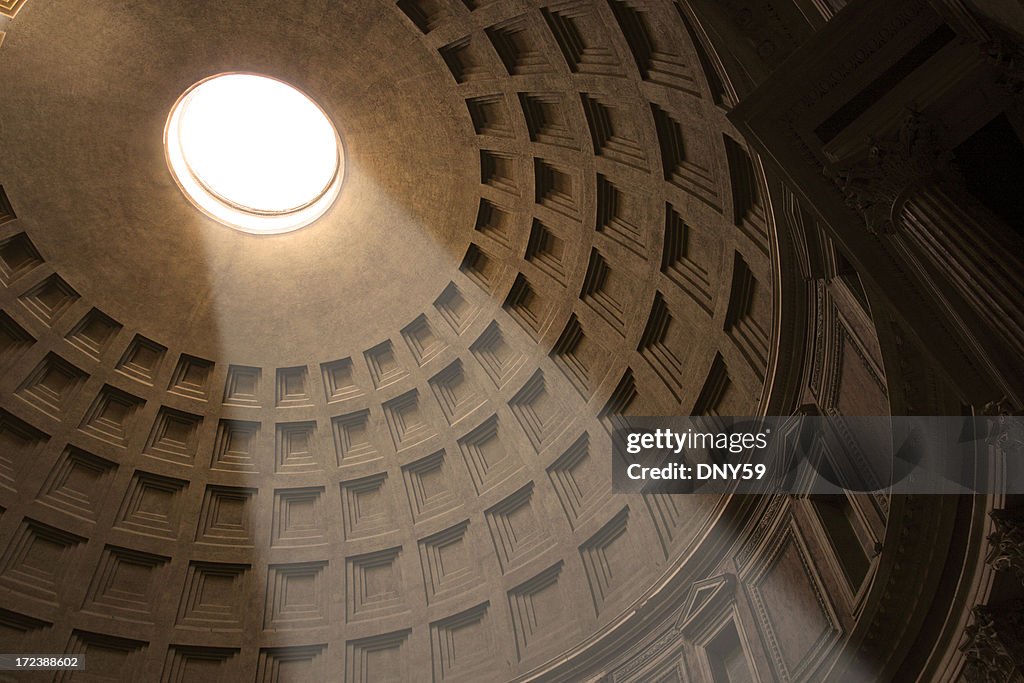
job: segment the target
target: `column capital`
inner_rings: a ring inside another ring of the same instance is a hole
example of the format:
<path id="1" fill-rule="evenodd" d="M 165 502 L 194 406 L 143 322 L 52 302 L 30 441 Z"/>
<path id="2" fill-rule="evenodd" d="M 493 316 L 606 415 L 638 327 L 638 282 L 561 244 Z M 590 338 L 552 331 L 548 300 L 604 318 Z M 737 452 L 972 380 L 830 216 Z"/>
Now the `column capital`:
<path id="1" fill-rule="evenodd" d="M 1005 91 L 1014 97 L 1018 97 L 1024 94 L 1024 47 L 1017 40 L 1001 35 L 997 35 L 991 39 L 980 44 L 982 56 L 989 65 L 994 69 L 996 76 L 996 83 Z"/>
<path id="2" fill-rule="evenodd" d="M 974 683 L 1010 683 L 1019 680 L 1020 672 L 1016 659 L 1019 649 L 1020 638 L 1024 637 L 1021 609 L 1024 605 L 1019 601 L 998 607 L 980 605 L 973 608 L 974 623 L 965 628 L 965 640 L 959 649 L 965 654 L 966 664 L 963 671 L 964 680 Z"/>
<path id="3" fill-rule="evenodd" d="M 900 124 L 891 135 L 870 139 L 865 158 L 848 163 L 840 163 L 824 169 L 843 194 L 847 205 L 863 215 L 867 229 L 874 234 L 891 234 L 898 231 L 900 213 L 904 203 L 917 187 L 926 182 L 936 182 L 954 175 L 952 152 L 944 142 L 938 127 L 919 112 L 909 111 Z"/>
<path id="4" fill-rule="evenodd" d="M 996 571 L 1007 571 L 1015 574 L 1024 584 L 1024 514 L 1019 510 L 993 510 L 990 514 L 993 524 L 993 530 L 988 537 L 991 548 L 986 560 Z"/>

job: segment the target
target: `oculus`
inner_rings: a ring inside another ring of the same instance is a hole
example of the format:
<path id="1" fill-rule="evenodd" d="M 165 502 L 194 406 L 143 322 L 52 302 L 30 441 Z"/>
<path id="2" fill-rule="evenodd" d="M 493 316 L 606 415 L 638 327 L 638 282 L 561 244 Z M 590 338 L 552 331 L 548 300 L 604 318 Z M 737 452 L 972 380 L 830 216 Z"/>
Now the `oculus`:
<path id="1" fill-rule="evenodd" d="M 207 78 L 189 88 L 176 102 L 169 115 L 164 136 L 167 163 L 181 190 L 196 207 L 213 219 L 238 230 L 258 234 L 278 234 L 303 228 L 322 216 L 338 197 L 344 174 L 344 154 L 340 138 L 325 111 L 301 91 L 277 79 L 254 74 L 228 73 Z"/>

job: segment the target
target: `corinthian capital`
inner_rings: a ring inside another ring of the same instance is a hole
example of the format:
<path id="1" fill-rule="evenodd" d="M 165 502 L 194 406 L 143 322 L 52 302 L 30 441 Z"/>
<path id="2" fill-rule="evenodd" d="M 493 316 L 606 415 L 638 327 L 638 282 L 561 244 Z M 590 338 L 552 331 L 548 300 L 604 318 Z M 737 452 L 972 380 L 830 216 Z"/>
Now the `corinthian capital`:
<path id="1" fill-rule="evenodd" d="M 966 664 L 963 673 L 963 679 L 971 683 L 1010 683 L 1018 680 L 1019 672 L 1012 648 L 1007 647 L 1007 643 L 1016 643 L 1021 636 L 1019 610 L 1021 604 L 1015 604 L 1008 607 L 996 608 L 985 606 L 978 606 L 973 609 L 974 623 L 966 628 L 964 641 L 959 648 L 965 654 Z"/>
<path id="2" fill-rule="evenodd" d="M 1024 515 L 1018 510 L 993 510 L 990 514 L 993 524 L 993 531 L 988 537 L 991 547 L 990 553 L 986 559 L 996 571 L 1008 571 L 1016 574 L 1018 578 L 1024 582 Z"/>
<path id="3" fill-rule="evenodd" d="M 909 112 L 900 125 L 890 136 L 870 140 L 866 157 L 849 163 L 826 167 L 825 172 L 842 191 L 847 205 L 861 213 L 870 232 L 877 234 L 889 234 L 898 230 L 900 212 L 905 201 L 920 184 L 948 177 L 952 174 L 952 153 L 943 142 L 936 126 L 918 112 Z"/>
<path id="4" fill-rule="evenodd" d="M 1024 91 L 1024 49 L 1019 42 L 1003 36 L 999 36 L 982 44 L 982 53 L 984 58 L 996 70 L 996 82 L 1006 91 L 1015 96 L 1021 95 Z"/>

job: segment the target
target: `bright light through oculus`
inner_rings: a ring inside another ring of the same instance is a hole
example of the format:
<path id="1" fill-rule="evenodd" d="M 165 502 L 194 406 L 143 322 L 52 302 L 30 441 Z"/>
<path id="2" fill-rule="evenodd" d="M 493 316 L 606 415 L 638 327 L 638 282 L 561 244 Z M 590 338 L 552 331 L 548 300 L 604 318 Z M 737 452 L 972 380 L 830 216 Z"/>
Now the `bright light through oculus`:
<path id="1" fill-rule="evenodd" d="M 218 221 L 244 231 L 263 234 L 287 232 L 300 228 L 319 218 L 330 206 L 339 192 L 344 171 L 344 159 L 339 137 L 325 113 L 306 95 L 281 81 L 252 74 L 226 74 L 206 79 L 187 90 L 171 111 L 165 134 L 168 163 L 182 190 L 200 209 Z"/>

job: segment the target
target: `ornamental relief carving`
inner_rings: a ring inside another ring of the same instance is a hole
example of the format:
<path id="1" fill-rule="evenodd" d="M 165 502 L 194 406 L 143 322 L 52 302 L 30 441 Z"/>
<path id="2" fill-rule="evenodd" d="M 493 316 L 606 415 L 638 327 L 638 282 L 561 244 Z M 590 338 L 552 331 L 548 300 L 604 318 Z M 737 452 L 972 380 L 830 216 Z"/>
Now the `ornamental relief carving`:
<path id="1" fill-rule="evenodd" d="M 938 127 L 920 113 L 910 111 L 894 134 L 888 137 L 870 141 L 866 158 L 846 165 L 826 166 L 824 172 L 840 190 L 847 205 L 862 214 L 867 230 L 873 234 L 893 234 L 899 230 L 900 214 L 905 203 L 917 189 L 926 183 L 950 184 L 956 177 L 952 153 L 944 143 Z"/>
<path id="2" fill-rule="evenodd" d="M 985 560 L 997 571 L 1008 571 L 1014 573 L 1024 584 L 1024 514 L 1019 510 L 993 510 L 990 514 L 993 524 L 993 530 L 988 537 L 991 547 L 990 552 Z"/>
<path id="3" fill-rule="evenodd" d="M 986 424 L 987 431 L 985 440 L 988 445 L 996 449 L 1005 457 L 1016 457 L 1024 453 L 1024 430 L 1021 426 L 1019 420 L 1009 419 L 1015 416 L 1020 416 L 1022 412 L 1019 407 L 1015 407 L 1008 398 L 1004 397 L 998 401 L 990 402 L 978 410 L 979 415 L 987 417 Z"/>
<path id="4" fill-rule="evenodd" d="M 1020 667 L 1021 643 L 1024 643 L 1024 601 L 1016 601 L 1008 605 L 999 607 L 978 606 L 973 609 L 974 621 L 965 631 L 965 641 L 959 648 L 967 660 L 963 670 L 963 680 L 973 683 L 1018 683 L 1024 679 Z"/>
<path id="5" fill-rule="evenodd" d="M 1024 93 L 1024 49 L 1019 42 L 1000 36 L 981 44 L 982 55 L 986 62 L 992 66 L 996 73 L 996 84 L 1012 96 L 1017 97 Z"/>

